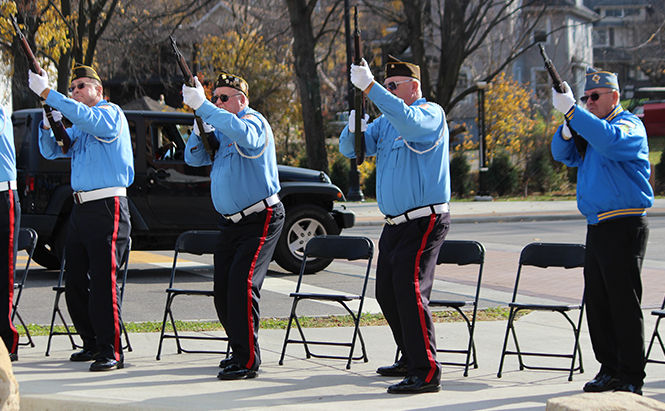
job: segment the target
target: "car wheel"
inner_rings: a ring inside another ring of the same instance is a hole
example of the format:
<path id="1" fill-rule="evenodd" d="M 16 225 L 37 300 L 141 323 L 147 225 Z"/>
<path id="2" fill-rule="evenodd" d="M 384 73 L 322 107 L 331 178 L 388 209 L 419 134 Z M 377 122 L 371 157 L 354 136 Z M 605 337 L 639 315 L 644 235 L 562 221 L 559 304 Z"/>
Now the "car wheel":
<path id="1" fill-rule="evenodd" d="M 60 262 L 58 256 L 51 251 L 46 246 L 42 241 L 38 241 L 37 245 L 33 253 L 33 260 L 38 264 L 47 269 L 52 270 L 56 270 L 60 268 Z"/>
<path id="2" fill-rule="evenodd" d="M 283 229 L 276 247 L 274 258 L 278 265 L 284 269 L 293 273 L 298 273 L 303 259 L 303 255 L 306 243 L 312 238 L 319 235 L 334 235 L 339 234 L 340 230 L 332 216 L 324 209 L 318 206 L 310 205 L 301 205 L 287 209 Z M 321 258 L 309 258 L 304 272 L 308 274 L 321 271 L 331 263 L 333 259 Z"/>

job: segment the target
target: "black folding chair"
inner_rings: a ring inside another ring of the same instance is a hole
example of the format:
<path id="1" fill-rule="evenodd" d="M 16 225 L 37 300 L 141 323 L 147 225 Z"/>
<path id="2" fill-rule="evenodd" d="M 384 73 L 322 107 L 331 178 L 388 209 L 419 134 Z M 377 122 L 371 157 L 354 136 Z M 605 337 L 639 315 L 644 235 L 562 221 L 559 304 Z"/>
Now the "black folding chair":
<path id="1" fill-rule="evenodd" d="M 84 347 L 80 344 L 75 343 L 73 336 L 79 334 L 69 327 L 64 315 L 59 306 L 60 299 L 65 290 L 65 268 L 66 256 L 63 248 L 63 254 L 61 260 L 61 266 L 57 285 L 52 288 L 56 293 L 53 307 L 46 352 L 45 355 L 49 356 L 52 337 L 58 335 L 67 335 L 72 346 L 72 350 Z M 121 275 L 120 290 L 120 294 L 118 303 L 120 311 L 120 325 L 125 336 L 126 344 L 122 347 L 131 353 L 132 349 L 127 331 L 122 318 L 122 305 L 127 275 L 129 256 L 131 248 L 131 238 L 129 238 L 125 251 L 117 268 L 117 273 Z M 54 330 L 57 315 L 65 329 L 64 332 Z"/>
<path id="2" fill-rule="evenodd" d="M 183 353 L 207 353 L 224 354 L 228 357 L 230 353 L 230 345 L 227 337 L 206 336 L 196 335 L 182 335 L 178 331 L 172 310 L 172 305 L 176 296 L 183 295 L 214 297 L 214 291 L 211 289 L 185 289 L 175 287 L 178 257 L 180 253 L 186 253 L 198 255 L 213 254 L 219 237 L 221 235 L 219 231 L 211 230 L 193 230 L 184 232 L 178 236 L 175 246 L 173 263 L 169 285 L 166 291 L 167 294 L 159 343 L 156 359 L 160 361 L 163 340 L 167 338 L 175 339 L 178 354 Z M 217 350 L 194 350 L 182 348 L 181 340 L 208 340 L 227 341 L 227 346 L 225 351 Z M 169 319 L 173 330 L 173 334 L 166 334 L 166 329 L 167 319 Z"/>
<path id="3" fill-rule="evenodd" d="M 577 304 L 533 304 L 517 302 L 519 284 L 523 266 L 531 266 L 543 268 L 554 267 L 560 267 L 568 269 L 584 267 L 585 255 L 585 246 L 581 244 L 541 243 L 531 243 L 524 247 L 521 252 L 518 269 L 511 301 L 509 305 L 510 309 L 497 377 L 501 377 L 505 355 L 517 355 L 520 369 L 553 370 L 569 371 L 568 381 L 572 381 L 574 370 L 583 373 L 582 355 L 579 343 L 579 336 L 584 307 L 584 297 L 581 298 L 581 302 Z M 572 328 L 574 336 L 574 342 L 572 354 L 533 352 L 525 352 L 520 349 L 514 324 L 517 314 L 522 310 L 550 311 L 562 314 Z M 572 363 L 568 368 L 537 366 L 529 366 L 523 363 L 523 356 L 570 358 Z M 516 351 L 507 351 L 508 335 L 512 335 Z M 573 310 L 579 310 L 579 316 L 576 324 L 572 321 L 568 313 Z M 578 366 L 574 365 L 578 358 Z M 545 270 L 535 270 L 541 273 Z"/>
<path id="4" fill-rule="evenodd" d="M 466 240 L 447 240 L 442 243 L 437 261 L 437 265 L 442 264 L 451 264 L 464 265 L 477 264 L 478 268 L 475 293 L 473 300 L 452 300 L 434 299 L 429 301 L 429 307 L 443 307 L 452 308 L 459 313 L 466 323 L 469 334 L 467 349 L 436 348 L 438 353 L 463 354 L 466 356 L 465 362 L 439 361 L 442 365 L 464 366 L 464 376 L 468 376 L 468 369 L 472 364 L 474 368 L 478 368 L 476 350 L 474 340 L 475 323 L 484 262 L 485 249 L 479 242 Z M 470 319 L 462 309 L 470 305 L 473 309 Z M 395 361 L 398 362 L 400 351 L 398 347 L 396 354 Z"/>
<path id="5" fill-rule="evenodd" d="M 657 317 L 656 323 L 653 331 L 647 351 L 646 356 L 646 363 L 654 363 L 665 364 L 665 361 L 662 360 L 650 359 L 651 351 L 655 340 L 657 339 L 663 354 L 665 354 L 665 346 L 661 337 L 659 333 L 659 325 L 662 318 L 665 317 L 665 298 L 663 302 L 658 310 L 654 310 L 650 313 Z"/>
<path id="6" fill-rule="evenodd" d="M 14 322 L 16 317 L 26 332 L 27 342 L 19 342 L 18 345 L 35 347 L 28 328 L 18 311 L 18 307 L 22 293 L 28 274 L 34 250 L 36 246 L 38 237 L 36 231 L 31 228 L 20 228 L 18 238 L 18 242 L 17 246 L 18 252 L 25 251 L 28 255 L 27 261 L 20 277 L 18 276 L 16 270 L 14 285 L 15 297 L 12 308 L 12 322 Z"/>
<path id="7" fill-rule="evenodd" d="M 371 240 L 365 237 L 339 236 L 317 236 L 308 241 L 305 248 L 303 259 L 295 292 L 289 295 L 294 299 L 287 327 L 279 364 L 283 365 L 286 348 L 289 343 L 303 344 L 307 358 L 313 357 L 320 358 L 343 359 L 347 360 L 346 368 L 350 370 L 351 360 L 361 360 L 368 361 L 365 345 L 359 326 L 373 255 L 373 244 Z M 367 260 L 366 271 L 362 283 L 360 294 L 328 294 L 301 292 L 303 277 L 305 272 L 306 262 L 309 257 L 316 257 L 336 259 L 357 260 L 363 259 Z M 303 300 L 309 300 L 339 303 L 351 316 L 354 322 L 354 332 L 350 342 L 321 341 L 307 340 L 305 336 L 296 312 L 298 304 Z M 325 345 L 343 347 L 350 347 L 348 356 L 316 354 L 310 351 L 309 345 Z M 290 329 L 294 321 L 300 334 L 301 339 L 289 339 Z M 356 339 L 360 340 L 362 355 L 353 357 Z M 358 309 L 355 313 L 346 303 L 358 300 Z"/>

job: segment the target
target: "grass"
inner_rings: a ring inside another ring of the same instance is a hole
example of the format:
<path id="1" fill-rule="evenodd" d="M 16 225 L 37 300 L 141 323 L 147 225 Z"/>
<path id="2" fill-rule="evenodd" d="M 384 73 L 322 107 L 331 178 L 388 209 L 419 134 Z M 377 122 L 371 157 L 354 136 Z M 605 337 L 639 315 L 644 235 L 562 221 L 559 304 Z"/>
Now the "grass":
<path id="1" fill-rule="evenodd" d="M 665 136 L 661 136 L 657 137 L 649 137 L 648 141 L 649 147 L 649 159 L 650 163 L 654 165 L 659 163 L 661 158 L 662 152 L 665 147 Z"/>
<path id="2" fill-rule="evenodd" d="M 309 317 L 300 317 L 301 326 L 308 328 L 344 327 L 353 326 L 351 315 L 341 315 L 339 316 Z M 223 331 L 221 324 L 215 321 L 176 321 L 179 332 L 190 331 L 190 332 Z M 477 310 L 477 321 L 489 321 L 506 320 L 510 310 L 504 306 Z M 161 332 L 161 322 L 150 321 L 148 322 L 137 322 L 125 323 L 128 332 L 132 333 L 149 332 Z M 435 322 L 455 322 L 464 321 L 457 311 L 446 310 L 442 311 L 431 311 Z M 260 329 L 286 329 L 288 318 L 265 318 L 261 320 Z M 361 326 L 380 326 L 388 324 L 382 314 L 364 314 L 361 318 Z M 28 324 L 28 329 L 32 336 L 43 336 L 48 335 L 50 327 L 45 325 Z M 16 326 L 21 336 L 26 334 L 22 326 Z M 65 332 L 65 328 L 61 326 L 55 326 L 54 331 Z M 172 331 L 171 323 L 167 323 L 167 331 Z M 466 315 L 470 317 L 473 312 L 465 311 Z M 527 313 L 525 312 L 517 316 L 519 317 Z M 69 330 L 75 330 L 71 326 Z"/>

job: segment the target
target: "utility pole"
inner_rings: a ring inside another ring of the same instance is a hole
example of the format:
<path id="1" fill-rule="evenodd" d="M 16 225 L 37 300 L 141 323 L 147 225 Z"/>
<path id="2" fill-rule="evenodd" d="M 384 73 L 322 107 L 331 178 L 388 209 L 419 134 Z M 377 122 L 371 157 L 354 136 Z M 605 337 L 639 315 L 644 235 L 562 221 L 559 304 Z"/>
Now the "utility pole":
<path id="1" fill-rule="evenodd" d="M 488 169 L 487 158 L 486 135 L 485 112 L 485 91 L 488 86 L 488 83 L 484 81 L 476 82 L 476 86 L 478 93 L 477 99 L 478 111 L 478 128 L 479 150 L 479 163 L 478 186 L 478 191 L 474 201 L 493 201 L 487 190 L 487 175 Z"/>

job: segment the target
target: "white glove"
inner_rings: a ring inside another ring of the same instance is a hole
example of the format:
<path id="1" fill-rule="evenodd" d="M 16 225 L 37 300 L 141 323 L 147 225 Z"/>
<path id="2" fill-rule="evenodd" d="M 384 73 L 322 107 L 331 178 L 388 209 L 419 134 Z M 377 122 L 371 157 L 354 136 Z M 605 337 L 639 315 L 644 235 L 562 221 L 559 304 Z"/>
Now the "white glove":
<path id="1" fill-rule="evenodd" d="M 363 91 L 372 83 L 374 78 L 369 68 L 367 63 L 363 57 L 360 65 L 351 64 L 350 78 L 353 85 Z"/>
<path id="2" fill-rule="evenodd" d="M 49 83 L 48 77 L 45 71 L 42 69 L 40 74 L 35 74 L 32 70 L 28 70 L 28 83 L 31 90 L 38 95 L 41 95 L 43 91 L 49 87 L 48 83 Z"/>
<path id="3" fill-rule="evenodd" d="M 349 116 L 348 130 L 352 133 L 355 133 L 356 118 L 355 114 L 355 110 L 351 110 Z M 367 128 L 367 125 L 369 120 L 369 116 L 366 112 L 361 122 L 361 132 L 365 132 Z"/>
<path id="4" fill-rule="evenodd" d="M 552 98 L 554 108 L 560 112 L 565 114 L 575 105 L 576 101 L 571 89 L 565 80 L 563 83 L 564 93 L 560 93 L 553 89 Z"/>
<path id="5" fill-rule="evenodd" d="M 182 89 L 183 101 L 186 105 L 190 106 L 192 109 L 196 110 L 203 104 L 206 99 L 205 92 L 201 84 L 196 76 L 194 78 L 195 83 L 195 87 L 188 87 L 187 85 L 183 85 Z"/>
<path id="6" fill-rule="evenodd" d="M 572 138 L 572 134 L 571 131 L 568 126 L 567 123 L 564 123 L 561 130 L 561 135 L 564 140 L 568 140 Z"/>
<path id="7" fill-rule="evenodd" d="M 203 121 L 202 120 L 204 134 L 205 133 L 213 132 L 215 130 L 214 127 L 207 123 Z M 201 133 L 198 127 L 197 121 L 195 119 L 193 130 L 194 134 L 201 136 Z"/>
<path id="8" fill-rule="evenodd" d="M 61 113 L 62 112 L 60 112 L 56 110 L 52 110 L 51 112 L 54 122 L 56 122 L 61 121 L 63 117 Z M 45 110 L 43 108 L 43 124 L 46 129 L 50 129 L 51 125 L 49 121 Z"/>

